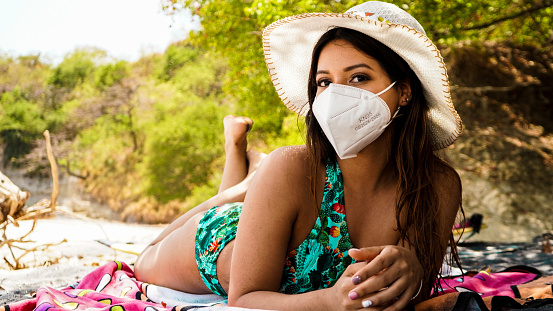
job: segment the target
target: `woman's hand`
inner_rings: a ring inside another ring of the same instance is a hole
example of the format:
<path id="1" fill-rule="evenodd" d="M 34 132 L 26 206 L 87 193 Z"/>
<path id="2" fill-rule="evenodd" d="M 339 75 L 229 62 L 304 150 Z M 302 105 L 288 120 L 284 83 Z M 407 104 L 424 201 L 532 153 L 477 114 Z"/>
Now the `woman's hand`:
<path id="1" fill-rule="evenodd" d="M 365 267 L 368 263 L 364 262 L 352 263 L 354 264 L 349 265 L 341 276 L 331 289 L 334 290 L 333 294 L 328 296 L 329 300 L 329 305 L 333 306 L 331 310 L 363 310 L 362 301 L 351 295 L 356 286 L 352 281 L 352 277 L 358 273 L 359 273 L 361 269 Z"/>
<path id="2" fill-rule="evenodd" d="M 384 246 L 370 247 L 358 249 L 350 249 L 349 254 L 352 258 L 361 261 L 366 261 L 365 265 L 359 269 L 358 267 L 351 278 L 352 284 L 356 286 L 350 291 L 349 297 L 355 298 L 354 300 L 361 300 L 363 306 L 367 308 L 370 307 L 376 310 L 403 310 L 414 297 L 419 293 L 423 276 L 423 270 L 418 259 L 413 251 L 407 248 L 399 246 L 388 245 Z"/>

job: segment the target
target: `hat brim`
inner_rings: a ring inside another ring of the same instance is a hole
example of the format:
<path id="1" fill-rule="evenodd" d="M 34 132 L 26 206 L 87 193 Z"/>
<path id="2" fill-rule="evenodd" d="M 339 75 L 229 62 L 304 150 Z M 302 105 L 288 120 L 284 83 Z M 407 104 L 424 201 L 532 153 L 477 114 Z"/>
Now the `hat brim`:
<path id="1" fill-rule="evenodd" d="M 375 39 L 389 47 L 405 60 L 421 81 L 424 95 L 429 106 L 429 126 L 434 150 L 445 148 L 453 143 L 462 131 L 462 123 L 452 103 L 446 67 L 438 49 L 425 35 L 405 25 L 381 22 L 359 16 L 355 14 L 327 13 L 307 13 L 278 20 L 264 29 L 263 36 L 263 45 L 267 67 L 272 81 L 280 98 L 289 109 L 303 116 L 307 114 L 309 109 L 307 88 L 313 48 L 323 34 L 334 27 L 343 27 L 359 31 Z"/>

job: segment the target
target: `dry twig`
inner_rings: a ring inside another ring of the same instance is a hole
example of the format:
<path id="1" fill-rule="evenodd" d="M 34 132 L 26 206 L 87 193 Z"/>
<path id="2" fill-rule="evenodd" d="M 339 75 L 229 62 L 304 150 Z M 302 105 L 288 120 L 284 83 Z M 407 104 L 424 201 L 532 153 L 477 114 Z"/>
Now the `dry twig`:
<path id="1" fill-rule="evenodd" d="M 7 246 L 10 252 L 12 262 L 5 257 L 3 259 L 9 265 L 11 269 L 21 269 L 26 267 L 21 263 L 21 259 L 28 254 L 37 251 L 43 251 L 52 246 L 58 245 L 68 241 L 65 239 L 58 243 L 53 243 L 38 245 L 31 248 L 26 248 L 20 245 L 34 242 L 26 238 L 34 231 L 37 220 L 42 216 L 52 213 L 56 210 L 56 203 L 59 190 L 57 165 L 54 157 L 52 151 L 49 133 L 47 129 L 44 133 L 46 141 L 46 146 L 48 157 L 51 167 L 53 182 L 53 188 L 51 196 L 51 200 L 43 199 L 32 206 L 24 209 L 23 207 L 30 194 L 23 192 L 10 181 L 10 187 L 3 191 L 4 199 L 1 203 L 5 203 L 10 208 L 5 211 L 2 208 L 2 217 L 3 221 L 0 225 L 0 229 L 2 238 L 0 241 L 0 247 Z M 6 232 L 10 225 L 17 227 L 19 226 L 18 222 L 24 220 L 33 220 L 32 226 L 28 232 L 17 238 L 8 238 Z M 22 251 L 22 254 L 15 256 L 14 249 Z M 2 174 L 2 180 L 10 180 Z M 14 209 L 14 205 L 19 208 Z"/>
<path id="2" fill-rule="evenodd" d="M 50 163 L 52 176 L 53 180 L 53 190 L 51 195 L 50 208 L 55 212 L 57 197 L 59 192 L 58 171 L 56 161 L 53 155 L 51 144 L 50 135 L 48 130 L 45 130 L 43 134 L 46 140 L 46 147 L 48 159 Z"/>

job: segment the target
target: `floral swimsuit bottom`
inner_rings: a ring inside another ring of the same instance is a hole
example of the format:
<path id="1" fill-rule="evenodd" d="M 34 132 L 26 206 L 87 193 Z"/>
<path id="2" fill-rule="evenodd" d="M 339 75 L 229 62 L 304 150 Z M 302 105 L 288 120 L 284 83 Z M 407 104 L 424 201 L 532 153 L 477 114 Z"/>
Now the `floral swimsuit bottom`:
<path id="1" fill-rule="evenodd" d="M 283 264 L 283 272 L 279 292 L 289 294 L 301 293 L 332 286 L 351 263 L 352 259 L 347 252 L 352 246 L 345 219 L 344 195 L 342 177 L 340 170 L 337 163 L 328 163 L 326 167 L 326 178 L 323 199 L 318 217 L 309 235 L 298 247 L 288 253 Z M 238 223 L 243 203 L 230 203 L 212 208 L 202 217 L 197 229 L 195 245 L 195 253 L 197 265 L 201 276 L 205 284 L 212 292 L 226 298 L 227 294 L 223 289 L 217 278 L 216 265 L 217 259 L 224 246 L 235 238 Z"/>

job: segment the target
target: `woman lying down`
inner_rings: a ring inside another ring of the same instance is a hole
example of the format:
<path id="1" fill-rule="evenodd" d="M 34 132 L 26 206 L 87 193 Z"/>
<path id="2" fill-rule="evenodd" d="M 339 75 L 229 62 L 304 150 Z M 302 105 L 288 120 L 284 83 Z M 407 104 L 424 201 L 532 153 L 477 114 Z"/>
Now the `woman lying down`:
<path id="1" fill-rule="evenodd" d="M 224 121 L 226 162 L 219 193 L 180 217 L 143 251 L 134 266 L 138 280 L 192 293 L 214 293 L 227 298 L 229 305 L 251 308 L 289 310 L 399 310 L 430 297 L 449 242 L 457 260 L 451 229 L 461 205 L 461 186 L 458 173 L 434 153 L 454 143 L 463 125 L 451 102 L 447 74 L 440 53 L 414 18 L 393 4 L 370 1 L 354 7 L 343 14 L 313 13 L 294 16 L 275 22 L 263 31 L 263 44 L 269 73 L 279 95 L 288 108 L 305 117 L 307 145 L 282 147 L 267 156 L 247 149 L 247 134 L 253 123 L 249 118 L 228 116 Z"/>

